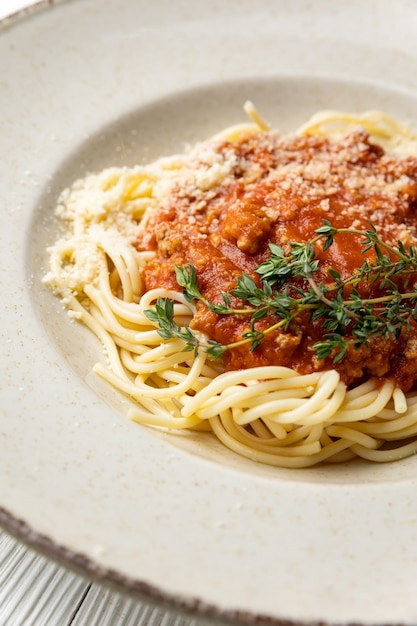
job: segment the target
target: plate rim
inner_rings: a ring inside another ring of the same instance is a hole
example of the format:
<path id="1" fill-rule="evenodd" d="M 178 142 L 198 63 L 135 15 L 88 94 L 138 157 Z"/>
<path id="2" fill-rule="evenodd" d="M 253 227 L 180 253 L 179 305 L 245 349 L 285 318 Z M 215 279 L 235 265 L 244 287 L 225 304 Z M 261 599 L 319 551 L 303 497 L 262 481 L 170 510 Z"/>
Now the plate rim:
<path id="1" fill-rule="evenodd" d="M 167 593 L 149 583 L 129 577 L 114 570 L 102 566 L 95 562 L 88 556 L 72 551 L 32 528 L 24 521 L 16 517 L 9 511 L 0 507 L 0 524 L 11 534 L 25 543 L 34 547 L 63 564 L 71 566 L 84 575 L 87 573 L 96 579 L 116 587 L 122 591 L 132 593 L 151 602 L 162 603 L 169 608 L 184 612 L 192 616 L 206 618 L 218 623 L 219 619 L 235 624 L 269 624 L 275 626 L 283 626 L 287 624 L 302 625 L 316 623 L 312 621 L 287 619 L 255 613 L 224 610 L 219 607 L 209 605 L 197 598 L 188 600 L 179 596 Z M 0 31 L 3 23 L 7 26 L 17 23 L 21 19 L 30 16 L 33 12 L 48 9 L 53 9 L 57 6 L 70 3 L 77 0 L 39 0 L 30 7 L 22 9 L 0 21 Z M 333 623 L 321 620 L 317 623 L 326 624 Z"/>

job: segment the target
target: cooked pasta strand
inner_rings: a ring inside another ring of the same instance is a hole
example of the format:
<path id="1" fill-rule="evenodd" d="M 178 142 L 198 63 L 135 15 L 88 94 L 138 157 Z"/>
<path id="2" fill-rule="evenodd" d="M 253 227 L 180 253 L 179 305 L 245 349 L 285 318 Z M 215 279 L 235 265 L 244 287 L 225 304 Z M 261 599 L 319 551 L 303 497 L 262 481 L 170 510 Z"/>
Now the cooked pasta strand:
<path id="1" fill-rule="evenodd" d="M 192 179 L 196 195 L 201 194 L 203 210 L 207 189 L 215 198 L 214 181 L 225 182 L 231 171 L 212 153 L 205 142 L 189 155 L 174 155 L 149 165 L 130 168 L 111 168 L 77 182 L 62 194 L 56 214 L 68 224 L 68 233 L 48 249 L 50 269 L 45 281 L 62 299 L 74 319 L 79 320 L 93 332 L 104 346 L 104 358 L 92 370 L 129 399 L 128 417 L 133 421 L 164 429 L 191 429 L 211 432 L 230 450 L 252 461 L 287 468 L 305 468 L 321 463 L 344 463 L 358 457 L 375 462 L 389 462 L 417 453 L 417 392 L 403 393 L 392 378 L 382 379 L 371 378 L 348 389 L 336 369 L 301 374 L 289 367 L 274 365 L 224 371 L 222 363 L 211 361 L 202 345 L 186 352 L 182 334 L 173 339 L 162 338 L 161 328 L 145 314 L 161 299 L 172 301 L 175 323 L 180 329 L 191 323 L 199 308 L 182 291 L 158 287 L 147 290 L 141 272 L 156 254 L 150 249 L 138 252 L 135 243 L 139 230 L 145 230 L 149 219 L 161 204 L 167 209 L 167 192 Z M 417 134 L 380 112 L 371 111 L 362 116 L 326 111 L 315 115 L 297 131 L 298 136 L 338 137 L 359 124 L 386 148 L 406 154 L 417 155 Z M 269 126 L 250 101 L 244 107 L 253 123 L 241 124 L 226 129 L 209 140 L 229 145 L 248 135 L 252 137 L 269 131 Z M 160 236 L 168 254 L 175 253 L 177 244 L 161 229 Z M 247 174 L 249 182 L 259 176 L 259 166 L 247 173 L 242 158 L 238 177 Z M 195 331 L 206 347 L 210 339 Z"/>

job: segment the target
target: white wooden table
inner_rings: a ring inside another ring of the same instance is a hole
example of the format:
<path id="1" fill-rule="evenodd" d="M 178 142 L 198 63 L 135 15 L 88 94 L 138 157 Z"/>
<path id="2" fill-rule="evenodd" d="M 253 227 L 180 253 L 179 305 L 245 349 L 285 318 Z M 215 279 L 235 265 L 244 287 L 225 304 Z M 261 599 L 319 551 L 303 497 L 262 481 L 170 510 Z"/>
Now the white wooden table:
<path id="1" fill-rule="evenodd" d="M 171 614 L 165 611 L 139 602 L 82 577 L 28 548 L 5 533 L 0 531 L 0 626 L 199 626 L 200 622 L 196 620 Z"/>

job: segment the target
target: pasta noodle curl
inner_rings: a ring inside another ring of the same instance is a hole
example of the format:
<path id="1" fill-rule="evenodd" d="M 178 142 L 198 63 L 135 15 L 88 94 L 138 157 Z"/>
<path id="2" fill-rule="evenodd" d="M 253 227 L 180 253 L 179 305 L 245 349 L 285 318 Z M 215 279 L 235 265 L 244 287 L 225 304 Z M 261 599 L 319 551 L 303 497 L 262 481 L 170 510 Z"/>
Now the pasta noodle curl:
<path id="1" fill-rule="evenodd" d="M 280 467 L 301 468 L 324 462 L 345 462 L 357 457 L 377 462 L 398 460 L 417 452 L 417 393 L 400 391 L 392 376 L 382 380 L 374 377 L 352 386 L 346 385 L 336 368 L 301 374 L 288 366 L 272 365 L 225 371 L 221 361 L 212 361 L 202 348 L 184 352 L 184 343 L 180 338 L 162 339 L 157 326 L 146 314 L 160 298 L 172 300 L 175 320 L 179 327 L 187 327 L 196 315 L 196 306 L 179 291 L 164 287 L 145 289 L 142 273 L 155 253 L 136 247 L 137 231 L 145 228 L 150 215 L 165 201 L 171 190 L 196 179 L 193 163 L 200 159 L 209 164 L 197 182 L 205 190 L 226 180 L 230 173 L 227 163 L 216 161 L 209 149 L 213 142 L 236 141 L 244 134 L 268 132 L 268 127 L 251 104 L 245 107 L 255 122 L 227 129 L 215 137 L 194 147 L 190 154 L 161 159 L 149 165 L 130 168 L 111 168 L 78 181 L 61 195 L 56 215 L 67 224 L 67 233 L 48 249 L 51 268 L 43 281 L 61 298 L 72 315 L 89 328 L 103 344 L 108 362 L 94 365 L 94 372 L 136 403 L 127 416 L 134 421 L 160 428 L 208 430 L 234 452 L 254 461 Z M 379 111 L 357 116 L 334 112 L 321 112 L 299 129 L 298 135 L 333 136 L 342 134 L 353 127 L 362 126 L 388 149 L 398 150 L 403 154 L 417 154 L 416 135 Z M 196 329 L 195 334 L 206 342 L 209 338 Z"/>

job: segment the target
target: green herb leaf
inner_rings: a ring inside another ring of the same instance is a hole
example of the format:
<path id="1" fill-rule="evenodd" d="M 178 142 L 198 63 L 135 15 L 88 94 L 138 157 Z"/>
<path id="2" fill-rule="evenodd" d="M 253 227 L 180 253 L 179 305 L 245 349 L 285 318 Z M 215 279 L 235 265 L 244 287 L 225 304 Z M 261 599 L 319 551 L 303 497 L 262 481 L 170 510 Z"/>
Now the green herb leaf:
<path id="1" fill-rule="evenodd" d="M 412 320 L 417 320 L 417 249 L 410 245 L 407 250 L 400 240 L 395 247 L 382 241 L 372 222 L 364 232 L 353 228 L 335 228 L 328 220 L 324 220 L 323 225 L 315 230 L 315 236 L 307 242 L 291 242 L 285 249 L 274 243 L 269 244 L 270 257 L 254 269 L 259 280 L 244 272 L 229 293 L 221 292 L 222 303 L 210 303 L 200 291 L 196 269 L 192 264 L 175 267 L 176 279 L 188 301 L 199 300 L 217 315 L 235 315 L 249 318 L 250 330 L 243 333 L 240 340 L 224 345 L 210 339 L 204 344 L 189 327 L 180 328 L 174 319 L 174 302 L 169 299 L 158 299 L 154 308 L 144 311 L 149 320 L 159 326 L 158 332 L 163 339 L 180 338 L 185 342 L 185 350 L 204 349 L 212 359 L 221 358 L 225 351 L 247 344 L 252 351 L 260 347 L 266 334 L 276 331 L 290 329 L 293 322 L 303 311 L 307 312 L 310 323 L 320 324 L 324 331 L 322 339 L 314 344 L 314 348 L 318 359 L 332 359 L 336 365 L 346 357 L 350 345 L 356 350 L 363 346 L 369 347 L 371 338 L 399 338 L 403 330 L 409 328 Z M 321 263 L 316 255 L 316 247 L 319 241 L 324 252 L 330 248 L 339 233 L 349 233 L 359 238 L 363 253 L 372 250 L 375 255 L 375 263 L 365 259 L 362 265 L 345 280 L 335 267 L 326 269 L 334 283 L 326 285 L 315 279 Z M 381 292 L 377 297 L 363 297 L 356 287 L 364 283 Z M 261 331 L 256 327 L 256 323 L 271 316 L 271 324 Z M 232 308 L 232 297 L 244 302 L 242 308 Z"/>

